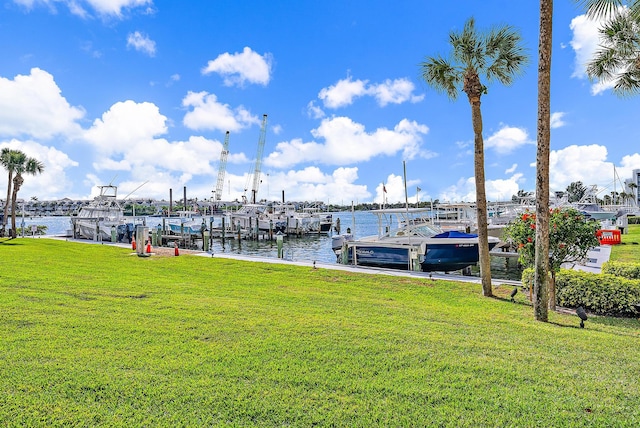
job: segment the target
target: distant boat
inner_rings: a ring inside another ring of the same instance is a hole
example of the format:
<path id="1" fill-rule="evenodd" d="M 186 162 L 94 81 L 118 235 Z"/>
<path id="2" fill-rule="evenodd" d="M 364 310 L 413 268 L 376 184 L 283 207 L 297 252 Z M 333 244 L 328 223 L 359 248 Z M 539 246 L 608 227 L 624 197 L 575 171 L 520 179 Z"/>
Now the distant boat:
<path id="1" fill-rule="evenodd" d="M 379 235 L 357 239 L 344 235 L 341 248 L 337 248 L 339 238 L 334 241 L 334 250 L 339 261 L 350 264 L 403 270 L 442 271 L 446 272 L 463 269 L 477 263 L 479 259 L 478 248 L 478 236 L 457 231 L 443 231 L 436 226 L 422 220 L 414 221 L 414 218 L 422 219 L 427 210 L 419 208 L 411 209 L 386 209 L 370 211 L 378 217 Z M 499 238 L 489 237 L 489 251 L 499 242 Z M 392 220 L 393 215 L 397 218 L 397 225 Z"/>
<path id="2" fill-rule="evenodd" d="M 109 241 L 112 239 L 113 233 L 117 234 L 117 227 L 126 223 L 126 219 L 123 213 L 123 209 L 117 200 L 117 187 L 112 185 L 104 185 L 98 186 L 100 191 L 98 196 L 87 205 L 80 209 L 77 216 L 71 219 L 74 235 L 85 239 Z"/>

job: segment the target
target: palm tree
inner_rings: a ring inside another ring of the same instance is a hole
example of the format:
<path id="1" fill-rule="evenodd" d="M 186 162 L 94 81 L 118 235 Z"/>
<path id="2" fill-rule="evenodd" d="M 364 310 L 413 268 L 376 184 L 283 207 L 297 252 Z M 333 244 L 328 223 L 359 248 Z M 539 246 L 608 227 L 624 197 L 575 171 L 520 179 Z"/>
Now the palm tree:
<path id="1" fill-rule="evenodd" d="M 551 302 L 549 298 L 549 210 L 549 185 L 550 133 L 550 96 L 551 74 L 552 34 L 553 0 L 540 0 L 540 21 L 538 55 L 538 101 L 537 124 L 536 186 L 536 228 L 535 247 L 533 296 L 534 318 L 539 321 L 548 322 L 548 306 L 555 308 L 555 301 Z"/>
<path id="2" fill-rule="evenodd" d="M 487 93 L 487 87 L 481 82 L 481 75 L 488 81 L 496 80 L 505 85 L 511 84 L 514 77 L 520 73 L 528 60 L 521 43 L 521 37 L 518 32 L 509 26 L 498 27 L 486 33 L 478 32 L 475 27 L 475 22 L 472 17 L 465 24 L 461 33 L 451 32 L 448 38 L 452 47 L 452 55 L 449 60 L 440 56 L 428 57 L 421 65 L 422 77 L 426 83 L 438 91 L 446 93 L 450 99 L 455 100 L 461 90 L 466 93 L 471 107 L 475 149 L 474 162 L 479 248 L 479 261 L 483 295 L 492 297 L 491 277 L 487 227 L 488 219 L 485 185 L 483 127 L 480 104 L 481 96 Z"/>
<path id="3" fill-rule="evenodd" d="M 22 160 L 23 153 L 18 150 L 7 148 L 3 148 L 0 157 L 0 163 L 8 173 L 7 190 L 7 195 L 4 208 L 3 219 L 0 229 L 0 236 L 5 236 L 5 228 L 8 218 L 9 208 L 11 200 L 13 177 L 17 166 Z"/>
<path id="4" fill-rule="evenodd" d="M 17 195 L 24 181 L 23 174 L 35 175 L 44 172 L 44 164 L 36 159 L 35 158 L 27 157 L 24 153 L 20 152 L 19 158 L 22 162 L 18 163 L 14 171 L 15 175 L 13 178 L 12 203 L 11 216 L 12 234 L 12 238 L 16 238 L 16 211 Z"/>
<path id="5" fill-rule="evenodd" d="M 634 95 L 640 92 L 640 0 L 581 0 L 591 17 L 607 18 L 604 24 L 599 30 L 600 36 L 600 49 L 594 54 L 594 58 L 587 64 L 587 75 L 593 80 L 597 80 L 604 83 L 613 83 L 613 92 L 620 96 Z M 624 8 L 620 6 L 629 6 Z"/>

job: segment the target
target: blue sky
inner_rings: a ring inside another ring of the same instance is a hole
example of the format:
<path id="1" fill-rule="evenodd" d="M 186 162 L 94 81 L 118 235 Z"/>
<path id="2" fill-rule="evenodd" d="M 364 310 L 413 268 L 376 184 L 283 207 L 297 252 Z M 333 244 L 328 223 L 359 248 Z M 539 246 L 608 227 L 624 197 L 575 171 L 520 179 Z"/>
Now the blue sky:
<path id="1" fill-rule="evenodd" d="M 493 82 L 482 99 L 487 197 L 492 201 L 509 199 L 519 190 L 535 190 L 537 84 L 538 2 L 505 0 L 417 1 L 346 1 L 82 0 L 1 0 L 0 23 L 0 146 L 20 149 L 45 163 L 45 174 L 27 178 L 19 196 L 26 199 L 87 198 L 96 195 L 96 185 L 112 183 L 119 186 L 119 194 L 168 200 L 170 188 L 178 199 L 186 185 L 188 198 L 210 199 L 216 186 L 221 151 L 226 131 L 231 132 L 222 200 L 234 200 L 250 194 L 263 114 L 268 116 L 258 199 L 314 200 L 344 204 L 382 201 L 384 182 L 388 201 L 404 201 L 403 161 L 406 167 L 409 200 L 474 201 L 473 138 L 470 107 L 464 94 L 455 102 L 427 87 L 420 79 L 419 63 L 428 55 L 449 54 L 448 33 L 460 30 L 470 16 L 481 30 L 508 23 L 520 31 L 531 59 L 523 74 L 509 88 Z M 597 22 L 588 20 L 573 0 L 555 1 L 552 76 L 551 190 L 563 190 L 574 180 L 611 192 L 616 174 L 623 180 L 640 166 L 637 119 L 640 98 L 618 99 L 605 85 L 588 81 L 583 66 L 597 46 Z M 6 188 L 6 176 L 0 173 L 0 188 Z"/>

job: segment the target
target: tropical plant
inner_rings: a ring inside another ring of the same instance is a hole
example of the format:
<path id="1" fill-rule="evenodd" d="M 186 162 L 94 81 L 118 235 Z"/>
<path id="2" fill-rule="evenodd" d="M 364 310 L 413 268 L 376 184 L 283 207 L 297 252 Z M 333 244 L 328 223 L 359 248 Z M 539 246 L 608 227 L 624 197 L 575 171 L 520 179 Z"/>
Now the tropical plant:
<path id="1" fill-rule="evenodd" d="M 555 310 L 555 276 L 564 263 L 579 262 L 586 258 L 588 250 L 600 244 L 595 233 L 600 227 L 598 222 L 593 220 L 586 220 L 584 215 L 575 208 L 563 208 L 550 211 L 549 240 L 549 263 L 551 278 L 549 285 L 549 307 Z M 527 211 L 520 217 L 515 219 L 506 227 L 503 235 L 505 240 L 517 248 L 520 263 L 526 268 L 533 267 L 536 261 L 537 215 Z"/>
<path id="2" fill-rule="evenodd" d="M 14 169 L 15 175 L 13 178 L 13 185 L 11 202 L 12 206 L 11 211 L 12 238 L 16 238 L 16 213 L 17 195 L 24 181 L 23 174 L 36 175 L 44 172 L 44 164 L 35 158 L 29 157 L 21 151 L 17 156 L 17 161 Z"/>
<path id="3" fill-rule="evenodd" d="M 0 230 L 0 236 L 5 236 L 5 228 L 8 218 L 9 209 L 11 201 L 13 177 L 16 167 L 21 159 L 21 153 L 20 151 L 8 148 L 3 148 L 0 155 L 0 163 L 8 173 L 7 188 L 7 196 L 5 202 L 4 211 L 2 219 L 2 224 Z"/>
<path id="4" fill-rule="evenodd" d="M 485 185 L 483 127 L 481 112 L 481 96 L 487 93 L 487 87 L 482 83 L 481 76 L 489 82 L 496 80 L 505 85 L 511 84 L 515 76 L 519 75 L 527 61 L 520 34 L 510 26 L 497 27 L 485 33 L 478 31 L 475 26 L 475 22 L 472 17 L 465 24 L 462 32 L 450 32 L 449 39 L 452 49 L 451 58 L 445 58 L 438 56 L 428 57 L 420 64 L 422 77 L 427 84 L 438 91 L 446 93 L 450 99 L 455 100 L 458 96 L 460 91 L 465 92 L 471 107 L 475 149 L 474 162 L 479 248 L 479 261 L 483 295 L 492 297 L 491 277 L 487 227 L 488 219 Z"/>
<path id="5" fill-rule="evenodd" d="M 588 188 L 580 181 L 570 183 L 568 187 L 567 185 L 566 191 L 568 195 L 568 202 L 576 202 L 583 198 Z"/>
<path id="6" fill-rule="evenodd" d="M 591 16 L 605 17 L 604 25 L 599 29 L 600 39 L 599 48 L 592 59 L 587 65 L 587 75 L 593 80 L 612 85 L 613 92 L 620 96 L 634 95 L 640 92 L 640 1 L 634 0 L 626 2 L 619 0 L 592 0 L 583 2 Z"/>

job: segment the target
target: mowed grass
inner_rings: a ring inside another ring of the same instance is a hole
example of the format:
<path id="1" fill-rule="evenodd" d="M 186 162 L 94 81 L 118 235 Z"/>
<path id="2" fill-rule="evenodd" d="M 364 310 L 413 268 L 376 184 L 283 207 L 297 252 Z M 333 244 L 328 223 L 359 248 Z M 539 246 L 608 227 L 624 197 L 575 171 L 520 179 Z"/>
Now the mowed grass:
<path id="1" fill-rule="evenodd" d="M 610 260 L 621 262 L 640 263 L 640 225 L 636 224 L 629 224 L 627 232 L 621 235 L 621 245 L 613 245 L 611 248 L 611 253 Z"/>
<path id="2" fill-rule="evenodd" d="M 325 269 L 191 256 L 138 258 L 125 248 L 42 239 L 17 239 L 0 243 L 0 426 L 328 426 L 355 427 L 388 426 L 630 426 L 640 426 L 640 321 L 591 316 L 582 330 L 575 314 L 550 313 L 550 323 L 535 322 L 528 300 L 518 292 L 515 304 L 509 301 L 510 288 L 497 288 L 498 298 L 483 298 L 478 284 L 345 272 Z"/>

